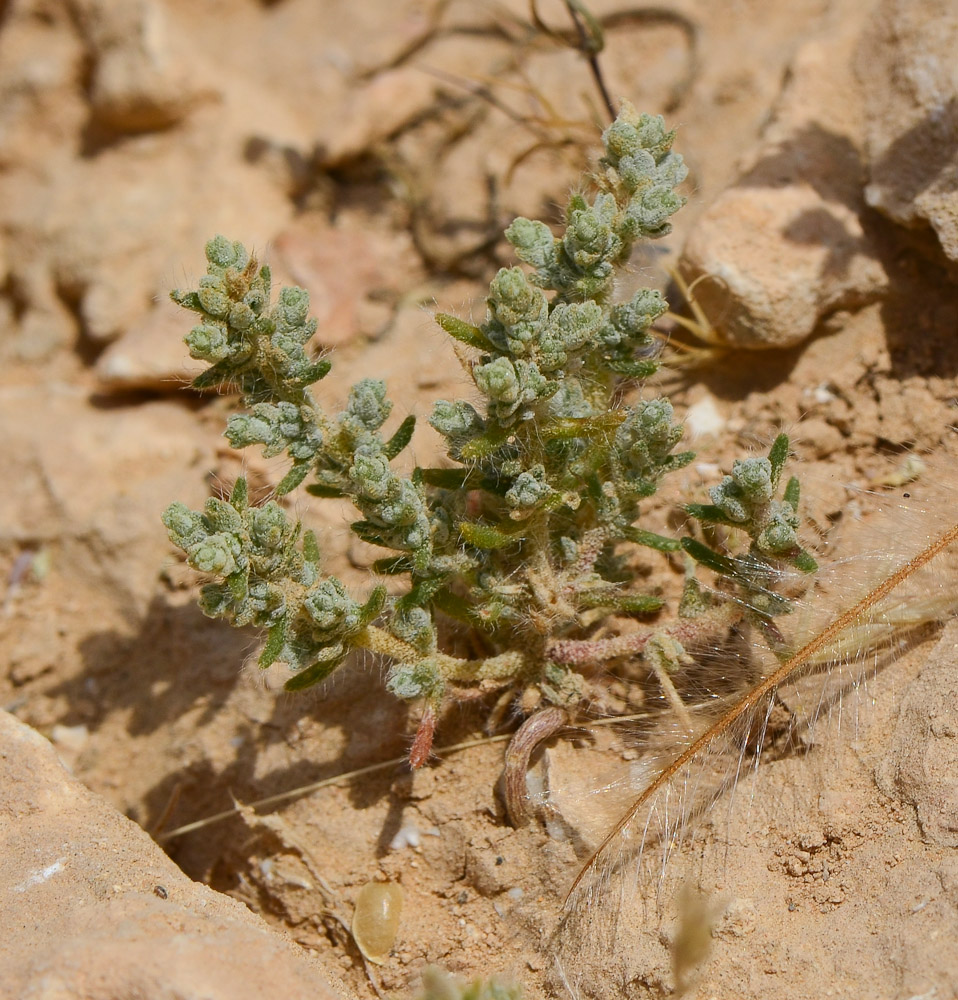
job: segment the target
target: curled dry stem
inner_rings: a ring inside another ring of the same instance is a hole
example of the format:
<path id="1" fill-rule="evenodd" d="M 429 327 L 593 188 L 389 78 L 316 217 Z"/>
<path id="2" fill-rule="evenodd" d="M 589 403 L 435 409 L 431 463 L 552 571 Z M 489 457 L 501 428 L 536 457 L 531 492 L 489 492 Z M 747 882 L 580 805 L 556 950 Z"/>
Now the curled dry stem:
<path id="1" fill-rule="evenodd" d="M 505 757 L 502 779 L 503 798 L 508 819 L 511 825 L 516 828 L 526 825 L 533 814 L 530 808 L 526 776 L 533 753 L 546 740 L 553 736 L 568 724 L 568 713 L 559 707 L 551 706 L 534 713 L 523 723 L 510 740 Z"/>

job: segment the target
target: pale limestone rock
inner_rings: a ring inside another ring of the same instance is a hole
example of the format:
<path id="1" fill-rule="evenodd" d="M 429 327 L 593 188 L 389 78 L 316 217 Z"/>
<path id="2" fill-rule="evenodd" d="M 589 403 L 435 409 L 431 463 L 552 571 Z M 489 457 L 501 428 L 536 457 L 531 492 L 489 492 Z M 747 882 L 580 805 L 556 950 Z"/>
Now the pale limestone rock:
<path id="1" fill-rule="evenodd" d="M 681 267 L 688 280 L 706 274 L 710 279 L 693 292 L 715 327 L 722 342 L 739 347 L 758 348 L 788 347 L 801 342 L 811 334 L 823 316 L 838 309 L 860 306 L 876 296 L 886 284 L 885 270 L 869 250 L 858 215 L 839 200 L 824 199 L 809 183 L 798 183 L 776 188 L 737 186 L 725 191 L 701 217 L 685 245 Z"/>
<path id="2" fill-rule="evenodd" d="M 0 547 L 15 551 L 46 546 L 53 547 L 51 585 L 66 584 L 96 606 L 119 606 L 130 612 L 145 610 L 155 591 L 158 571 L 171 552 L 159 519 L 163 508 L 175 497 L 197 505 L 204 499 L 203 473 L 214 461 L 191 413 L 174 402 L 154 401 L 120 413 L 111 408 L 93 409 L 82 393 L 52 384 L 7 391 L 0 396 L 0 420 L 7 429 L 0 451 L 0 464 L 18 470 L 0 493 Z M 24 629 L 31 634 L 37 624 L 29 618 Z M 57 632 L 46 625 L 45 633 L 51 642 Z"/>
<path id="3" fill-rule="evenodd" d="M 688 236 L 679 267 L 688 282 L 707 276 L 692 292 L 714 327 L 713 340 L 745 348 L 789 347 L 805 340 L 825 316 L 838 309 L 859 307 L 881 295 L 888 279 L 863 223 L 866 210 L 861 189 L 861 97 L 850 64 L 866 11 L 850 11 L 837 30 L 803 45 L 792 62 L 790 78 L 759 146 L 744 158 L 741 178 L 705 211 Z"/>
<path id="4" fill-rule="evenodd" d="M 958 670 L 958 626 L 953 622 L 945 631 L 918 678 L 907 689 L 890 746 L 878 769 L 878 783 L 886 794 L 909 802 L 915 806 L 919 824 L 925 837 L 933 843 L 948 847 L 958 847 Z"/>
<path id="5" fill-rule="evenodd" d="M 92 115 L 97 124 L 111 131 L 122 133 L 143 132 L 166 128 L 182 120 L 202 97 L 214 97 L 213 90 L 198 82 L 196 68 L 203 65 L 202 58 L 183 49 L 189 35 L 171 24 L 166 6 L 158 0 L 84 0 L 75 4 L 81 29 L 87 43 L 92 66 L 89 94 Z"/>
<path id="6" fill-rule="evenodd" d="M 958 8 L 952 0 L 883 0 L 862 38 L 855 63 L 864 96 L 868 181 L 866 200 L 896 222 L 912 229 L 931 229 L 948 260 L 958 263 L 958 18 Z"/>
<path id="7" fill-rule="evenodd" d="M 3 945 L 3 994 L 23 1000 L 107 1000 L 135 996 L 189 1000 L 256 1000 L 279 995 L 290 1000 L 336 1000 L 340 995 L 318 962 L 237 902 L 187 878 L 143 830 L 67 775 L 47 740 L 6 712 L 0 712 L 0 757 L 4 772 L 0 793 L 0 934 Z"/>
<path id="8" fill-rule="evenodd" d="M 389 312 L 367 308 L 370 302 L 375 305 L 397 300 L 416 280 L 409 262 L 413 256 L 409 234 L 377 230 L 341 221 L 335 227 L 314 218 L 298 222 L 281 232 L 272 243 L 268 257 L 274 272 L 274 286 L 293 283 L 304 288 L 310 293 L 310 313 L 318 322 L 316 341 L 323 346 L 337 347 L 359 336 L 377 336 L 388 322 Z"/>

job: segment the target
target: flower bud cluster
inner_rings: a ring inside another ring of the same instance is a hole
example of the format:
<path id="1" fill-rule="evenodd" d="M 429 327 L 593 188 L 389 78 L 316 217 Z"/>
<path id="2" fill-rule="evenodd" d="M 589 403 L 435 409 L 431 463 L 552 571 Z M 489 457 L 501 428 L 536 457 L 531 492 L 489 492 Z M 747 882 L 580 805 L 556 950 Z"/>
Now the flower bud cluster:
<path id="1" fill-rule="evenodd" d="M 450 455 L 459 460 L 462 445 L 480 436 L 486 429 L 486 422 L 479 414 L 473 405 L 464 400 L 449 401 L 445 400 L 437 400 L 434 404 L 432 413 L 429 419 L 430 425 L 447 439 Z"/>
<path id="2" fill-rule="evenodd" d="M 781 555 L 797 550 L 799 543 L 797 532 L 799 521 L 797 510 L 787 501 L 779 501 L 774 498 L 778 478 L 770 460 L 766 458 L 750 458 L 734 462 L 731 475 L 724 477 L 720 484 L 708 490 L 713 503 L 731 521 L 750 534 L 759 551 L 771 555 Z"/>
<path id="3" fill-rule="evenodd" d="M 249 507 L 245 480 L 239 479 L 229 501 L 211 497 L 200 514 L 179 503 L 172 504 L 162 515 L 172 541 L 184 550 L 189 564 L 205 575 L 219 579 L 202 587 L 200 606 L 210 617 L 222 617 L 235 625 L 253 625 L 270 631 L 269 662 L 280 659 L 303 676 L 322 664 L 326 674 L 342 661 L 350 647 L 350 640 L 359 634 L 382 607 L 382 594 L 377 594 L 363 606 L 352 599 L 339 579 L 320 574 L 319 553 L 311 533 L 298 545 L 300 530 L 272 500 L 261 507 Z"/>
<path id="4" fill-rule="evenodd" d="M 354 463 L 349 469 L 349 476 L 355 487 L 351 497 L 366 519 L 362 527 L 375 543 L 400 551 L 416 553 L 418 564 L 426 569 L 431 553 L 431 525 L 424 491 L 411 480 L 396 473 L 390 466 L 387 458 L 382 451 L 359 449 L 354 456 Z"/>
<path id="5" fill-rule="evenodd" d="M 425 698 L 429 703 L 441 696 L 445 688 L 445 684 L 440 667 L 434 658 L 426 657 L 414 662 L 399 662 L 392 666 L 387 677 L 387 689 L 401 700 L 412 701 Z"/>
<path id="6" fill-rule="evenodd" d="M 609 311 L 608 320 L 603 325 L 599 334 L 610 358 L 616 360 L 627 360 L 638 350 L 651 346 L 651 338 L 648 333 L 652 324 L 667 311 L 667 304 L 662 293 L 655 289 L 644 288 L 637 291 L 628 302 L 616 305 Z"/>
<path id="7" fill-rule="evenodd" d="M 554 290 L 566 301 L 606 300 L 611 290 L 616 266 L 626 261 L 635 242 L 641 238 L 658 238 L 670 232 L 669 219 L 686 201 L 674 191 L 688 174 L 681 156 L 670 151 L 675 133 L 665 129 L 663 118 L 638 113 L 625 101 L 618 117 L 603 133 L 605 175 L 598 180 L 603 189 L 590 205 L 582 196 L 573 197 L 567 210 L 565 234 L 556 238 L 543 223 L 518 218 L 505 233 L 520 259 L 534 268 L 532 283 L 542 288 Z"/>
<path id="8" fill-rule="evenodd" d="M 475 367 L 473 374 L 477 388 L 486 396 L 488 415 L 502 425 L 508 426 L 517 419 L 529 419 L 533 412 L 529 406 L 539 400 L 546 398 L 554 392 L 557 387 L 556 383 L 548 381 L 534 361 L 515 360 L 506 356 L 500 356 Z"/>
<path id="9" fill-rule="evenodd" d="M 539 506 L 552 496 L 555 492 L 546 480 L 545 467 L 541 463 L 534 466 L 529 470 L 521 472 L 514 480 L 511 487 L 505 494 L 505 502 L 514 510 L 529 511 Z"/>
<path id="10" fill-rule="evenodd" d="M 684 199 L 675 194 L 674 188 L 686 178 L 688 172 L 681 157 L 670 150 L 676 133 L 666 129 L 662 117 L 639 114 L 628 104 L 624 104 L 619 116 L 602 134 L 607 153 L 603 162 L 610 171 L 608 180 L 611 188 L 625 192 L 628 198 L 619 231 L 622 240 L 629 241 L 639 238 L 659 238 L 671 230 L 669 219 L 684 203 Z"/>
<path id="11" fill-rule="evenodd" d="M 283 401 L 278 403 L 256 403 L 246 413 L 236 414 L 229 417 L 225 434 L 231 446 L 238 449 L 256 444 L 262 445 L 264 457 L 269 458 L 285 452 L 296 462 L 308 461 L 314 458 L 322 447 L 323 439 L 322 432 L 313 419 L 309 408 Z"/>
<path id="12" fill-rule="evenodd" d="M 675 422 L 672 404 L 663 398 L 643 402 L 628 408 L 626 417 L 614 434 L 614 453 L 623 479 L 637 495 L 648 496 L 654 493 L 662 477 L 667 473 L 688 464 L 695 455 L 690 452 L 673 455 L 673 450 L 683 436 L 683 427 Z"/>
<path id="13" fill-rule="evenodd" d="M 198 389 L 234 385 L 250 404 L 261 401 L 302 402 L 304 388 L 322 378 L 328 370 L 328 363 L 310 358 L 304 348 L 316 331 L 316 321 L 308 318 L 310 300 L 306 290 L 296 287 L 283 288 L 275 305 L 270 302 L 271 278 L 269 268 L 260 266 L 243 246 L 218 235 L 205 246 L 209 272 L 201 278 L 196 291 L 173 291 L 172 297 L 178 304 L 200 314 L 202 321 L 190 331 L 185 341 L 193 358 L 213 362 L 212 367 L 193 383 Z"/>

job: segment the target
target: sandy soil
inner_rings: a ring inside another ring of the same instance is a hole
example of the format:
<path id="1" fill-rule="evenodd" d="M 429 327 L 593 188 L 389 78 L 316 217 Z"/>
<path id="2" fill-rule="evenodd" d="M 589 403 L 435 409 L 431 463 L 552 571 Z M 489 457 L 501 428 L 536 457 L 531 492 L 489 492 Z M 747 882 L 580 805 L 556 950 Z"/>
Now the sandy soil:
<path id="1" fill-rule="evenodd" d="M 598 788 L 635 755 L 628 738 L 603 731 L 556 740 L 546 763 L 554 786 L 567 781 L 558 824 L 510 828 L 496 791 L 504 744 L 491 742 L 455 753 L 413 774 L 400 764 L 170 837 L 191 821 L 405 754 L 415 722 L 384 690 L 380 665 L 365 661 L 337 674 L 320 693 L 291 698 L 244 667 L 257 638 L 204 619 L 194 605 L 196 582 L 169 546 L 158 513 L 175 498 L 195 506 L 244 468 L 261 496 L 284 474 L 281 465 L 231 451 L 220 434 L 230 402 L 185 391 L 184 320 L 164 297 L 201 271 L 203 241 L 218 231 L 263 249 L 281 278 L 308 286 L 335 369 L 321 388 L 332 409 L 361 374 L 386 378 L 396 421 L 462 389 L 453 353 L 429 317 L 433 308 L 481 316 L 483 288 L 509 251 L 498 235 L 516 213 L 551 219 L 595 151 L 600 104 L 585 60 L 531 25 L 526 3 L 402 0 L 386 2 L 15 0 L 0 6 L 0 395 L 5 486 L 0 496 L 1 706 L 50 740 L 73 776 L 155 837 L 186 875 L 242 902 L 320 961 L 356 997 L 411 994 L 428 962 L 470 977 L 502 971 L 524 985 L 525 996 L 658 997 L 671 995 L 774 998 L 958 996 L 957 633 L 925 630 L 901 654 L 869 661 L 868 682 L 843 695 L 798 746 L 777 750 L 700 821 L 661 879 L 651 858 L 570 912 L 561 906 L 587 851 L 613 816 Z M 634 281 L 667 285 L 665 268 L 725 193 L 806 188 L 849 215 L 856 257 L 774 265 L 834 291 L 811 298 L 792 347 L 758 350 L 708 347 L 695 366 L 665 368 L 658 385 L 688 417 L 700 461 L 678 476 L 670 499 L 699 498 L 731 460 L 789 430 L 817 544 L 827 562 L 869 547 L 914 546 L 933 529 L 893 510 L 867 544 L 845 527 L 908 493 L 939 522 L 954 464 L 958 301 L 949 244 L 925 218 L 905 226 L 867 206 L 870 142 L 860 80 L 871 13 L 857 2 L 667 2 L 651 8 L 595 0 L 608 36 L 602 65 L 611 92 L 674 122 L 691 169 L 689 200 L 664 246 L 634 261 Z M 378 879 L 402 886 L 402 917 L 394 949 L 376 968 L 365 966 L 344 928 L 361 887 Z M 346 509 L 295 498 L 291 503 L 318 532 L 329 570 L 361 589 L 374 552 L 348 535 Z M 471 704 L 442 719 L 440 745 L 479 738 L 491 705 Z M 719 340 L 726 317 L 756 313 L 715 287 L 703 299 Z M 831 230 L 776 236 L 784 251 L 817 254 Z M 679 566 L 650 568 L 650 584 L 675 589 Z M 927 471 L 908 486 L 894 478 L 913 454 Z M 759 274 L 768 254 L 757 246 L 733 267 Z M 427 427 L 413 448 L 426 463 L 439 446 Z M 563 5 L 542 3 L 543 18 L 567 30 Z M 684 942 L 705 927 L 699 951 Z"/>

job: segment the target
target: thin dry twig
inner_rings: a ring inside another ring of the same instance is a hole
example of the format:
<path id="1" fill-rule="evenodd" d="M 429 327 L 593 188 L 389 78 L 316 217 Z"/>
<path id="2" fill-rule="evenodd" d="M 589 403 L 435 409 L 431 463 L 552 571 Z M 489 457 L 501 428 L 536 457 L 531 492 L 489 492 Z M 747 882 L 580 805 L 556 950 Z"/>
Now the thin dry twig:
<path id="1" fill-rule="evenodd" d="M 408 763 L 407 757 L 403 756 L 345 772 L 280 793 L 244 804 L 243 809 L 257 809 L 291 801 L 327 787 L 339 785 L 367 775 L 382 772 Z M 155 836 L 156 841 L 162 843 L 239 815 L 241 808 L 235 807 L 189 823 Z M 482 746 L 509 741 L 513 738 L 512 732 L 469 740 L 433 750 L 433 756 L 443 758 L 456 753 Z M 577 729 L 590 729 L 615 724 L 623 724 L 647 719 L 650 713 L 638 713 L 632 715 L 611 717 L 594 721 L 584 725 L 577 725 Z"/>
<path id="2" fill-rule="evenodd" d="M 721 737 L 727 733 L 735 723 L 809 663 L 866 612 L 892 593 L 906 580 L 951 546 L 958 538 L 958 522 L 898 569 L 886 577 L 851 608 L 834 619 L 789 659 L 743 694 L 721 717 L 696 739 L 647 786 L 618 821 L 576 876 L 564 901 L 567 907 L 576 890 L 585 878 L 596 870 L 599 862 L 609 848 L 629 825 L 642 807 Z"/>
<path id="3" fill-rule="evenodd" d="M 517 828 L 526 824 L 531 817 L 528 800 L 526 777 L 532 755 L 539 745 L 562 730 L 568 724 L 568 712 L 556 706 L 550 706 L 531 715 L 515 733 L 507 750 L 503 774 L 503 796 L 508 818 L 512 826 Z"/>

